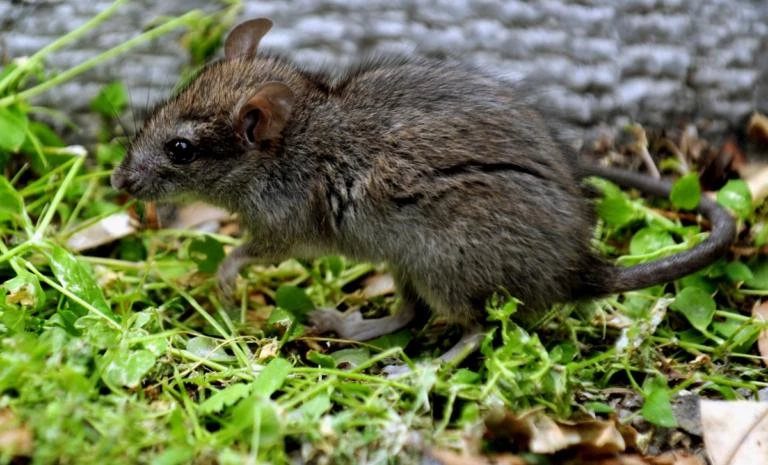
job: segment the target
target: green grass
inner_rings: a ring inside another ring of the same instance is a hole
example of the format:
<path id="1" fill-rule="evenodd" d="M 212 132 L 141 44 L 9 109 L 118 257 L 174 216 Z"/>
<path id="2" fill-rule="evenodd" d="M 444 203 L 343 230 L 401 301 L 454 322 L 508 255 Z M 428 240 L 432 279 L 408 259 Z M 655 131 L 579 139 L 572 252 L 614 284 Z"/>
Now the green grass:
<path id="1" fill-rule="evenodd" d="M 386 271 L 381 265 L 353 263 L 339 256 L 250 268 L 244 277 L 239 309 L 226 308 L 217 298 L 212 271 L 237 239 L 192 231 L 147 230 L 78 255 L 67 250 L 67 239 L 89 224 L 126 208 L 108 184 L 109 171 L 124 151 L 108 125 L 85 159 L 82 148 L 68 148 L 38 115 L 45 112 L 28 104 L 26 97 L 49 89 L 62 79 L 40 67 L 41 60 L 6 65 L 0 76 L 0 232 L 0 401 L 0 433 L 14 431 L 32 440 L 0 443 L 0 463 L 116 464 L 257 463 L 418 463 L 426 446 L 473 451 L 507 451 L 511 445 L 485 439 L 484 417 L 490 412 L 544 409 L 551 417 L 607 416 L 620 410 L 622 422 L 644 422 L 652 429 L 676 426 L 669 400 L 683 388 L 708 398 L 749 398 L 768 385 L 754 342 L 765 325 L 750 318 L 751 305 L 768 291 L 768 259 L 755 252 L 725 259 L 697 274 L 670 284 L 580 305 L 561 305 L 524 327 L 513 322 L 516 303 L 488 302 L 489 333 L 480 351 L 457 366 L 439 366 L 431 361 L 459 335 L 439 321 L 419 332 L 409 330 L 363 344 L 305 335 L 302 321 L 307 310 L 315 306 L 361 307 L 367 316 L 385 313 L 396 306 L 396 296 L 363 297 L 364 278 Z M 604 182 L 595 246 L 627 265 L 674 253 L 703 239 L 700 226 L 673 214 L 700 196 L 695 175 L 681 180 L 671 199 L 639 200 Z M 743 229 L 739 244 L 745 249 L 765 246 L 765 209 L 753 205 L 742 181 L 732 181 L 719 192 L 718 199 L 739 213 Z M 126 106 L 119 84 L 106 89 L 92 107 L 106 117 Z M 417 368 L 403 377 L 388 379 L 381 368 L 397 361 Z M 196 13 L 170 24 L 212 25 Z M 190 40 L 202 49 L 217 41 Z M 644 401 L 635 405 L 624 401 L 640 396 Z"/>

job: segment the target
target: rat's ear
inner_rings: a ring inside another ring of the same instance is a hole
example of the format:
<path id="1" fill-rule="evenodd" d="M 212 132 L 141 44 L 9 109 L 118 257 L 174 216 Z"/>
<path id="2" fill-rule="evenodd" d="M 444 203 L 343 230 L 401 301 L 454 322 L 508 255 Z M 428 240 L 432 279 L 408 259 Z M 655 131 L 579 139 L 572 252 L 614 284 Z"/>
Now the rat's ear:
<path id="1" fill-rule="evenodd" d="M 294 94 L 288 86 L 280 82 L 268 82 L 259 88 L 254 95 L 247 100 L 237 111 L 234 126 L 235 132 L 249 144 L 254 144 L 259 141 L 274 139 L 279 136 L 290 116 L 294 101 Z"/>
<path id="2" fill-rule="evenodd" d="M 259 43 L 263 37 L 272 27 L 273 22 L 265 17 L 246 21 L 238 25 L 230 32 L 225 41 L 224 47 L 225 51 L 225 59 L 230 60 L 238 58 L 247 59 L 253 58 L 256 54 Z"/>

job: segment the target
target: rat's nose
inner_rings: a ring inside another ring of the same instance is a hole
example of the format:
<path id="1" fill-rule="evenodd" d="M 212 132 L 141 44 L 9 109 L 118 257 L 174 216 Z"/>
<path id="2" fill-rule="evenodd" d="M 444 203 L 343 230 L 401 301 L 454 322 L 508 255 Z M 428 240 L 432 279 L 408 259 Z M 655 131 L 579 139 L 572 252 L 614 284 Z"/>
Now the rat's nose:
<path id="1" fill-rule="evenodd" d="M 127 176 L 125 175 L 125 171 L 120 167 L 116 167 L 113 171 L 111 175 L 111 184 L 114 189 L 119 190 L 124 190 L 128 182 Z"/>

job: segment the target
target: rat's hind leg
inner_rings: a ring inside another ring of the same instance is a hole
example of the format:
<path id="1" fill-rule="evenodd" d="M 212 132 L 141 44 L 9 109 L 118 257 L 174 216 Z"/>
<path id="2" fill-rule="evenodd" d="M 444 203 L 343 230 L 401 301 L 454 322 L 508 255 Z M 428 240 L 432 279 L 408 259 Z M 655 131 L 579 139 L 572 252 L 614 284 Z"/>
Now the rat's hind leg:
<path id="1" fill-rule="evenodd" d="M 357 341 L 366 341 L 398 330 L 406 326 L 415 317 L 415 307 L 406 302 L 401 307 L 397 313 L 386 317 L 367 319 L 363 318 L 359 310 L 348 312 L 343 312 L 330 308 L 319 308 L 309 314 L 309 319 L 312 325 L 312 331 L 318 333 L 334 332 L 342 338 Z"/>
<path id="2" fill-rule="evenodd" d="M 316 333 L 334 332 L 342 338 L 359 341 L 369 340 L 384 335 L 389 334 L 406 326 L 416 317 L 417 309 L 426 310 L 407 284 L 401 287 L 402 304 L 396 313 L 387 317 L 364 319 L 359 310 L 348 312 L 341 312 L 335 309 L 325 308 L 316 309 L 308 315 L 312 325 L 311 330 Z"/>
<path id="3" fill-rule="evenodd" d="M 218 287 L 221 297 L 228 301 L 232 300 L 235 293 L 236 278 L 241 270 L 247 266 L 258 261 L 258 245 L 254 242 L 247 242 L 237 247 L 229 253 L 219 267 L 217 273 Z"/>
<path id="4" fill-rule="evenodd" d="M 486 334 L 482 327 L 482 326 L 477 325 L 465 328 L 461 339 L 450 349 L 439 357 L 440 362 L 452 363 L 458 359 L 458 361 L 469 355 L 479 349 L 481 343 Z"/>

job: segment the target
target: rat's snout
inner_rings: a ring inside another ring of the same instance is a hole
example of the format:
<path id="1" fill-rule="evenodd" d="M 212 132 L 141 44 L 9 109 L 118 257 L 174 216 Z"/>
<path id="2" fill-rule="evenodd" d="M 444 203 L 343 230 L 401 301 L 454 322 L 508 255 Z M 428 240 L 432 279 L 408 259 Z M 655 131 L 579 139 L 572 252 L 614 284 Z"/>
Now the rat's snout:
<path id="1" fill-rule="evenodd" d="M 117 190 L 125 192 L 134 196 L 137 185 L 138 179 L 136 174 L 129 165 L 127 157 L 119 166 L 114 169 L 111 175 L 111 186 Z"/>
<path id="2" fill-rule="evenodd" d="M 127 182 L 126 170 L 122 168 L 122 164 L 114 169 L 111 175 L 111 184 L 114 189 L 121 191 L 125 189 Z"/>

